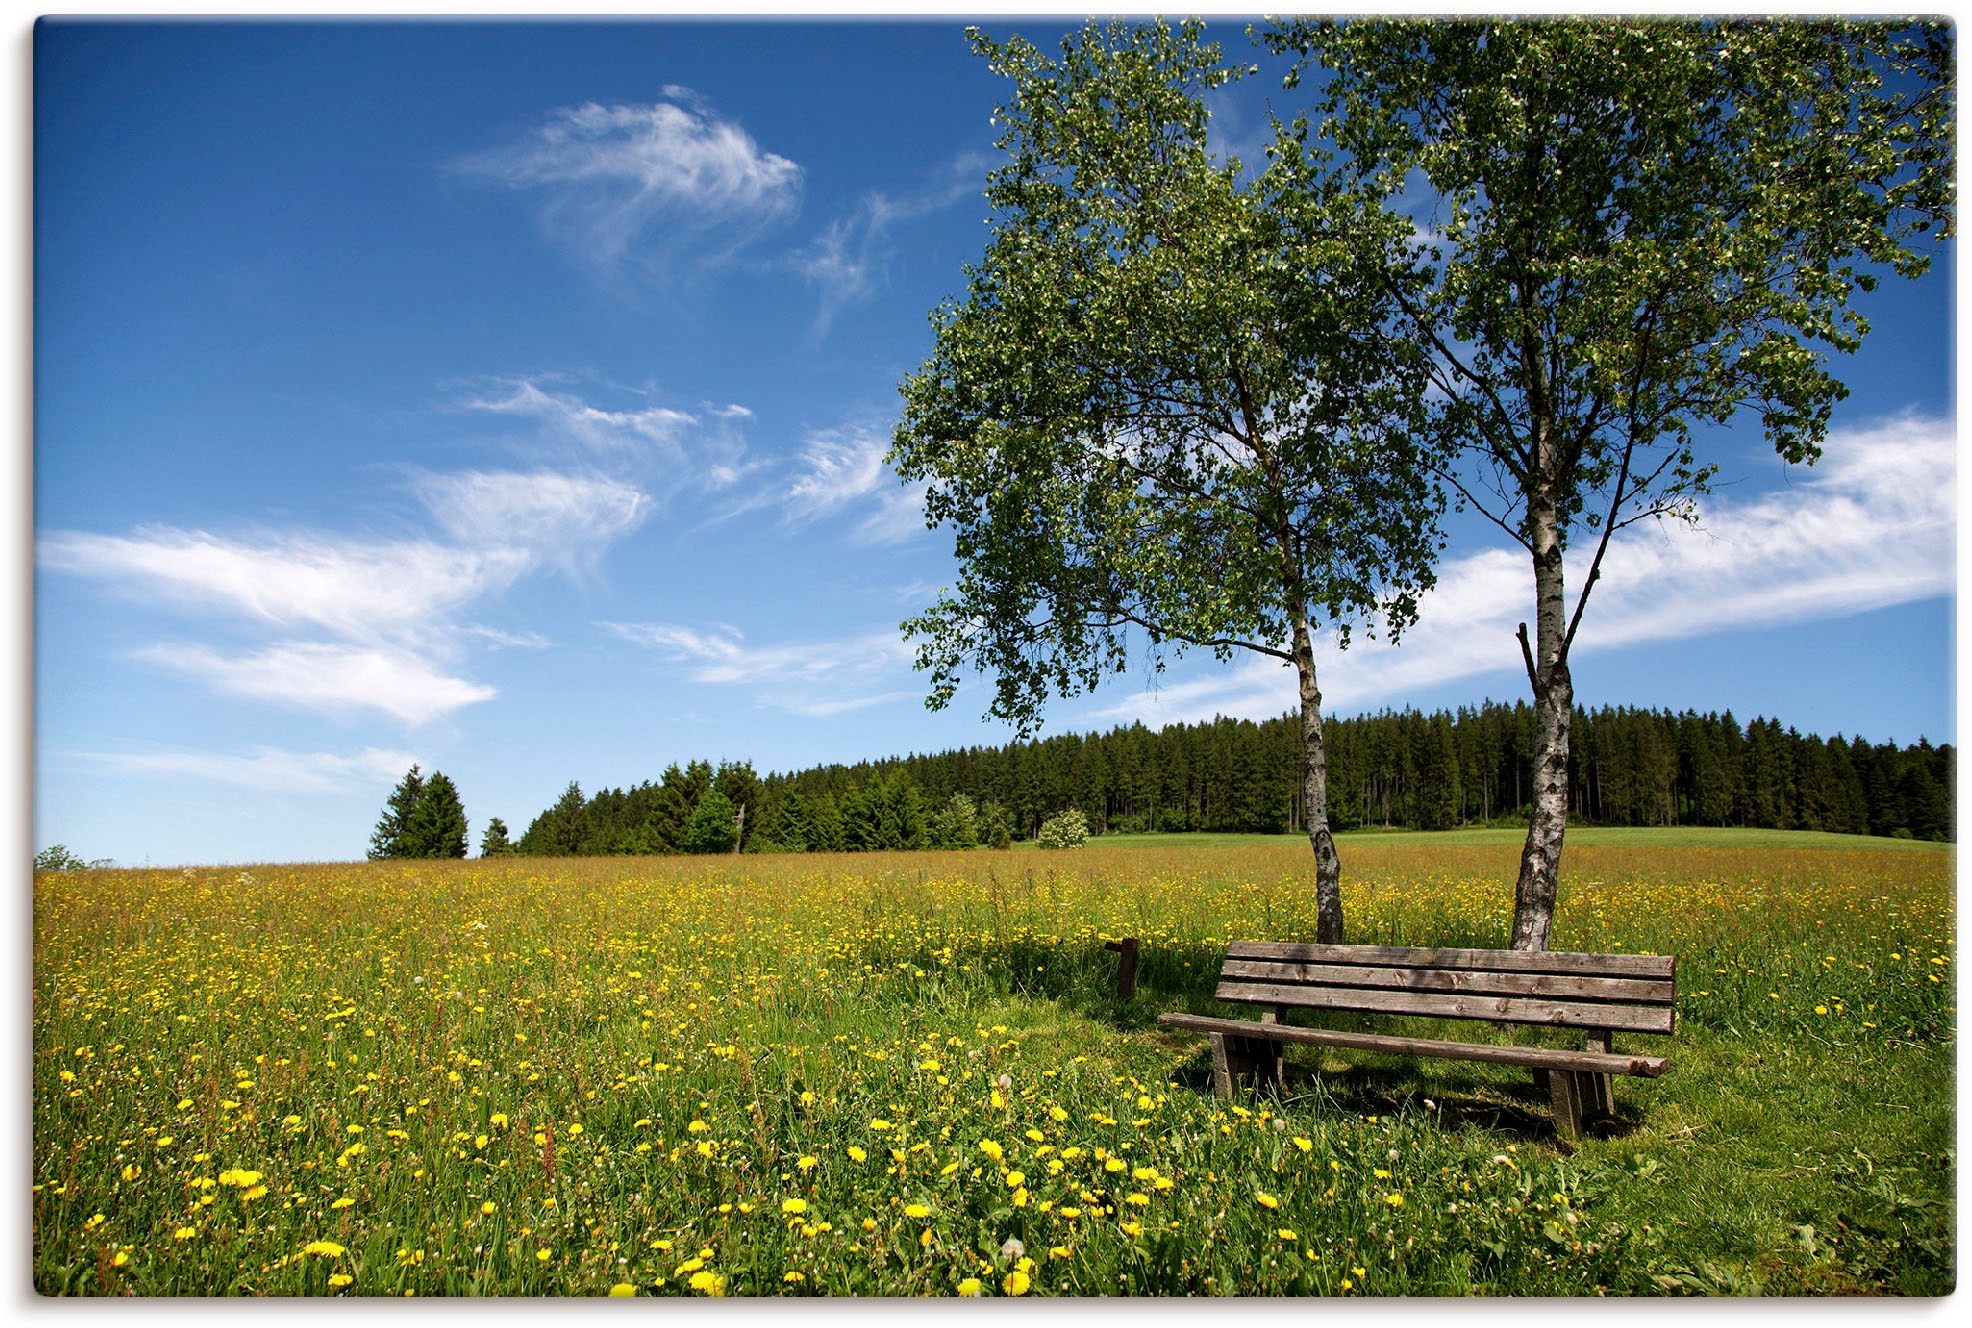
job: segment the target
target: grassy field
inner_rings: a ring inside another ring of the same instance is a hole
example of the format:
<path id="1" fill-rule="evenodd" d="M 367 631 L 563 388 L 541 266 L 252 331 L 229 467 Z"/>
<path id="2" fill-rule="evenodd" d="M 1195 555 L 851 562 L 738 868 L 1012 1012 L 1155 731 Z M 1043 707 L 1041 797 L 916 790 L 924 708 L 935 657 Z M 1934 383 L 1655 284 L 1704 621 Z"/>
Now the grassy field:
<path id="1" fill-rule="evenodd" d="M 1524 1070 L 1294 1049 L 1283 1093 L 1226 1105 L 1212 1097 L 1204 1039 L 1157 1029 L 1160 1010 L 1212 1010 L 1212 979 L 1228 937 L 1309 938 L 1313 911 L 1305 842 L 1109 844 L 1105 852 L 469 862 L 42 874 L 35 893 L 34 1264 L 45 1294 L 1320 1294 L 1940 1294 L 1954 1287 L 1954 859 L 1948 852 L 1597 840 L 1572 834 L 1556 948 L 1678 954 L 1678 1031 L 1620 1044 L 1670 1056 L 1664 1079 L 1617 1081 L 1618 1115 L 1576 1146 L 1557 1139 Z M 1345 844 L 1350 940 L 1406 944 L 1502 945 L 1518 843 L 1370 835 Z M 1119 1001 L 1105 938 L 1143 939 L 1139 995 Z"/>

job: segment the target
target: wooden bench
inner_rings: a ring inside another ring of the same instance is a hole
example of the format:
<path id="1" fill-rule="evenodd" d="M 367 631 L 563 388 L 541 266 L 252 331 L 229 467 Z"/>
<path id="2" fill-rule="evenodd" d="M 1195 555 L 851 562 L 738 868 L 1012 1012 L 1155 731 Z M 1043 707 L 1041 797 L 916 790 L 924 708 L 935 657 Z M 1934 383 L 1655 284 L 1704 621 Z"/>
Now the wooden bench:
<path id="1" fill-rule="evenodd" d="M 1279 1081 L 1284 1044 L 1298 1043 L 1530 1067 L 1552 1095 L 1558 1133 L 1578 1139 L 1584 1114 L 1607 1114 L 1613 1110 L 1612 1075 L 1660 1076 L 1668 1066 L 1664 1057 L 1615 1053 L 1612 1042 L 1615 1032 L 1669 1034 L 1673 1029 L 1675 957 L 1501 950 L 1303 944 L 1244 941 L 1230 943 L 1215 996 L 1221 1001 L 1260 1006 L 1259 1021 L 1170 1013 L 1159 1016 L 1159 1025 L 1210 1033 L 1216 1091 L 1229 1098 L 1239 1077 Z M 1480 1020 L 1584 1030 L 1586 1050 L 1459 1042 L 1291 1026 L 1285 1020 L 1291 1009 Z"/>

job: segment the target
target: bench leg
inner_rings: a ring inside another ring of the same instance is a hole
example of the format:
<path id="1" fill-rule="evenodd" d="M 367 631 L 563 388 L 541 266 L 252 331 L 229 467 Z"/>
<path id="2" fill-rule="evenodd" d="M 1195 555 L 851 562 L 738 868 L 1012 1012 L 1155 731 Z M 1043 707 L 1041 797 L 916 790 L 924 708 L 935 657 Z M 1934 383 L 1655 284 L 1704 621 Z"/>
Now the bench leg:
<path id="1" fill-rule="evenodd" d="M 1236 1075 L 1243 1072 L 1244 1066 L 1239 1061 L 1234 1043 L 1243 1043 L 1245 1039 L 1234 1039 L 1218 1033 L 1208 1035 L 1212 1053 L 1214 1086 L 1217 1096 L 1230 1100 L 1234 1095 L 1234 1080 Z"/>
<path id="2" fill-rule="evenodd" d="M 1613 1077 L 1606 1073 L 1595 1073 L 1582 1076 L 1588 1081 L 1588 1089 L 1585 1095 L 1585 1107 L 1592 1115 L 1609 1116 L 1614 1114 L 1613 1090 Z M 1588 1050 L 1604 1053 L 1611 1052 L 1613 1035 L 1612 1030 L 1594 1030 L 1587 1033 L 1586 1046 Z"/>
<path id="3" fill-rule="evenodd" d="M 1250 1078 L 1256 1088 L 1263 1084 L 1279 1082 L 1281 1067 L 1281 1044 L 1267 1039 L 1255 1039 L 1215 1033 L 1209 1035 L 1212 1051 L 1214 1086 L 1218 1096 L 1229 1099 L 1233 1097 L 1239 1080 Z"/>
<path id="4" fill-rule="evenodd" d="M 1557 1133 L 1562 1137 L 1571 1140 L 1580 1139 L 1582 1132 L 1582 1112 L 1585 1081 L 1593 1076 L 1565 1070 L 1550 1070 L 1548 1074 L 1549 1088 L 1552 1099 Z"/>

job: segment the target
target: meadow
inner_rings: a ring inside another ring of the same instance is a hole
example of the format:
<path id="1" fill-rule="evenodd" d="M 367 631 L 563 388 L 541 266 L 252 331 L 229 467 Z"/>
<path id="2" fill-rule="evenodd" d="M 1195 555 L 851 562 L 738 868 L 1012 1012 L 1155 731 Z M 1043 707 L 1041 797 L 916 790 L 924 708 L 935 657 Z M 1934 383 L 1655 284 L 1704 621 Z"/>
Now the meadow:
<path id="1" fill-rule="evenodd" d="M 1617 1081 L 1617 1114 L 1575 1145 L 1558 1138 L 1525 1070 L 1294 1048 L 1280 1094 L 1214 1099 L 1204 1038 L 1156 1028 L 1162 1010 L 1206 1010 L 1227 938 L 1311 939 L 1315 921 L 1306 842 L 1116 844 L 1077 851 L 666 859 L 527 859 L 44 873 L 35 879 L 33 1269 L 41 1293 L 70 1295 L 1405 1295 L 1944 1294 L 1954 1287 L 1954 856 L 1947 847 L 1822 846 L 1626 834 L 1620 842 L 1570 841 L 1555 948 L 1677 954 L 1678 1030 L 1618 1044 L 1670 1056 L 1665 1078 Z M 1342 844 L 1350 940 L 1399 944 L 1504 945 L 1517 852 L 1514 843 L 1365 835 Z M 1105 939 L 1142 939 L 1138 994 L 1120 1000 Z"/>

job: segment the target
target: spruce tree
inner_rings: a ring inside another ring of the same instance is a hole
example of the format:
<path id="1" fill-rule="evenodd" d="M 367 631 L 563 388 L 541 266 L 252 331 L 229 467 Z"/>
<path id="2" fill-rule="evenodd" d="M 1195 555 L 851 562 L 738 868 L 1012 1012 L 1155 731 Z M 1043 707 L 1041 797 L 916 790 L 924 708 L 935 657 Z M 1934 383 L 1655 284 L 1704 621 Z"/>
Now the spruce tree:
<path id="1" fill-rule="evenodd" d="M 509 838 L 509 832 L 502 819 L 494 816 L 489 822 L 482 836 L 479 855 L 483 858 L 513 854 L 516 850 Z"/>
<path id="2" fill-rule="evenodd" d="M 426 780 L 402 837 L 404 850 L 399 856 L 422 858 L 465 858 L 467 849 L 468 824 L 455 784 L 441 772 L 436 771 Z"/>
<path id="3" fill-rule="evenodd" d="M 406 851 L 405 836 L 414 815 L 424 788 L 419 766 L 415 762 L 394 790 L 372 836 L 368 857 L 373 860 L 412 856 Z"/>

